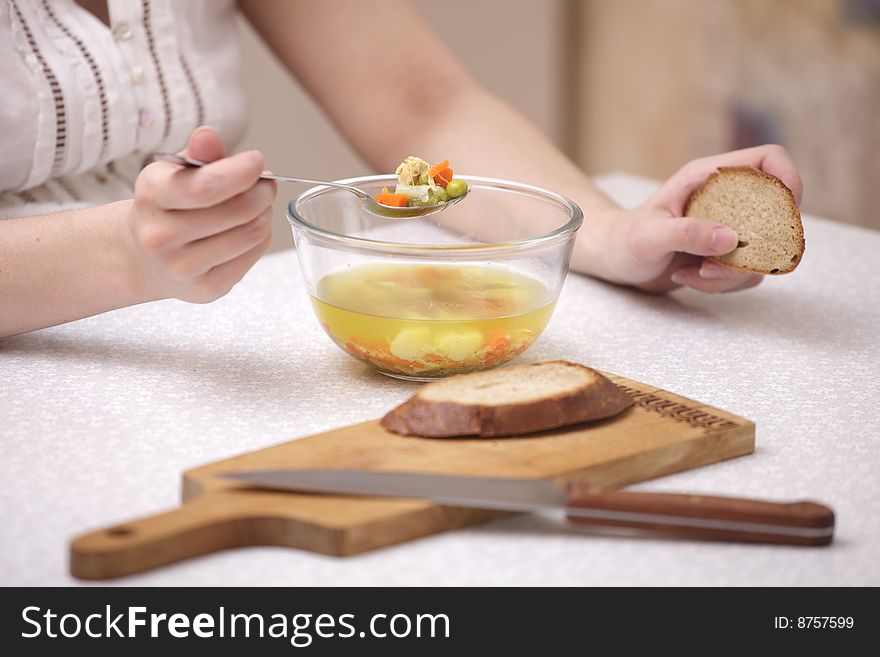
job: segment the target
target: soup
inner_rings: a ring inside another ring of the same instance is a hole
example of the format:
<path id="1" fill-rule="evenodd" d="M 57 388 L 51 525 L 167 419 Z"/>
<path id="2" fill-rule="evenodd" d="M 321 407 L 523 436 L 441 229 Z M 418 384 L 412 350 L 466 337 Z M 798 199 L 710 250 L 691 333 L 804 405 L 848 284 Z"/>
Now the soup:
<path id="1" fill-rule="evenodd" d="M 495 266 L 396 264 L 375 263 L 354 267 L 326 275 L 319 281 L 312 301 L 321 325 L 332 339 L 347 352 L 389 374 L 430 378 L 488 368 L 508 361 L 526 350 L 542 332 L 550 318 L 555 302 L 549 290 L 541 282 L 510 269 Z"/>

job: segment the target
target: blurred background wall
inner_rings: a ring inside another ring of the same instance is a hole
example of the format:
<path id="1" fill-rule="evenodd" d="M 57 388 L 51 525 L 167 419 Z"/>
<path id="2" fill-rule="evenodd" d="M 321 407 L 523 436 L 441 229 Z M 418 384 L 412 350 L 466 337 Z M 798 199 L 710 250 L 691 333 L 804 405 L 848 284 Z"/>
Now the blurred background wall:
<path id="1" fill-rule="evenodd" d="M 446 0 L 443 11 L 469 18 L 451 28 L 431 18 L 434 2 L 415 0 L 442 37 L 484 85 L 522 112 L 590 174 L 619 171 L 663 179 L 694 157 L 766 142 L 782 143 L 791 151 L 806 183 L 803 211 L 880 229 L 880 211 L 873 195 L 880 186 L 880 0 Z M 241 146 L 262 149 L 275 172 L 337 178 L 370 172 L 296 83 L 285 73 L 244 21 L 242 25 L 245 75 L 252 106 L 252 125 Z M 303 188 L 285 185 L 280 188 L 273 248 L 284 248 L 293 244 L 283 216 L 285 201 Z"/>
<path id="2" fill-rule="evenodd" d="M 880 229 L 880 216 L 875 195 L 880 185 L 880 0 L 575 0 L 572 4 L 580 30 L 575 42 L 577 103 L 575 128 L 576 158 L 589 172 L 619 170 L 663 178 L 692 157 L 768 142 L 779 142 L 788 148 L 805 178 L 804 211 Z"/>

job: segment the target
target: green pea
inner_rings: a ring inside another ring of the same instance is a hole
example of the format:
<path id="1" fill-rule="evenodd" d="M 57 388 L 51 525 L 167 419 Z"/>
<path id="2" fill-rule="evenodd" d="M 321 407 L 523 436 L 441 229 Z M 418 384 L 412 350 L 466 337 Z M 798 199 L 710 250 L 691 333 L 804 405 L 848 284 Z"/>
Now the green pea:
<path id="1" fill-rule="evenodd" d="M 447 196 L 451 199 L 457 198 L 467 193 L 468 189 L 467 183 L 461 180 L 453 179 L 447 185 L 446 190 Z"/>

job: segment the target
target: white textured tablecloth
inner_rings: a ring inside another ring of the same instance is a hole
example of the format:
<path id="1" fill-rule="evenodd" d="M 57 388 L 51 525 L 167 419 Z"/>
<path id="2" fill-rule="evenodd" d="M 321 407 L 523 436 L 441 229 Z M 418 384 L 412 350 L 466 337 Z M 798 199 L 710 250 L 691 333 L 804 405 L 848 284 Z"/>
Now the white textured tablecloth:
<path id="1" fill-rule="evenodd" d="M 650 296 L 570 275 L 549 328 L 523 360 L 564 357 L 663 387 L 757 421 L 756 454 L 642 484 L 637 488 L 788 499 L 813 498 L 833 505 L 838 515 L 837 539 L 831 548 L 802 548 L 581 536 L 541 517 L 521 516 L 431 537 L 355 557 L 334 558 L 286 548 L 247 548 L 215 554 L 117 581 L 134 585 L 809 585 L 880 585 L 880 278 L 880 233 L 806 217 L 807 252 L 798 271 L 741 294 L 710 296 L 684 290 L 665 297 Z M 205 307 L 170 301 L 135 307 L 0 342 L 0 508 L 3 538 L 0 554 L 0 584 L 75 584 L 67 571 L 68 544 L 72 535 L 178 505 L 182 470 L 296 437 L 379 416 L 412 393 L 414 386 L 377 375 L 338 350 L 319 329 L 304 291 L 294 251 L 267 256 L 226 298 Z M 599 182 L 624 204 L 636 204 L 653 190 L 652 182 L 615 174 Z"/>

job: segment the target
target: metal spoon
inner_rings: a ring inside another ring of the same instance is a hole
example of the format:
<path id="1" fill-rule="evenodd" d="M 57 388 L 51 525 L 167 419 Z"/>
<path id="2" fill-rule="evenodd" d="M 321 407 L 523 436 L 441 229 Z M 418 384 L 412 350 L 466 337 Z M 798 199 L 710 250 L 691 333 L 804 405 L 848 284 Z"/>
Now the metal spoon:
<path id="1" fill-rule="evenodd" d="M 385 218 L 400 219 L 420 217 L 430 215 L 444 210 L 462 200 L 469 192 L 445 202 L 425 206 L 397 207 L 380 204 L 364 191 L 354 186 L 343 183 L 298 177 L 282 176 L 264 173 L 259 178 L 266 180 L 273 180 L 281 182 L 289 182 L 331 186 L 344 189 L 353 193 L 362 200 L 364 210 L 374 215 Z M 166 152 L 153 153 L 153 160 L 163 160 L 178 164 L 186 167 L 195 168 L 203 166 L 207 163 L 188 157 Z"/>

